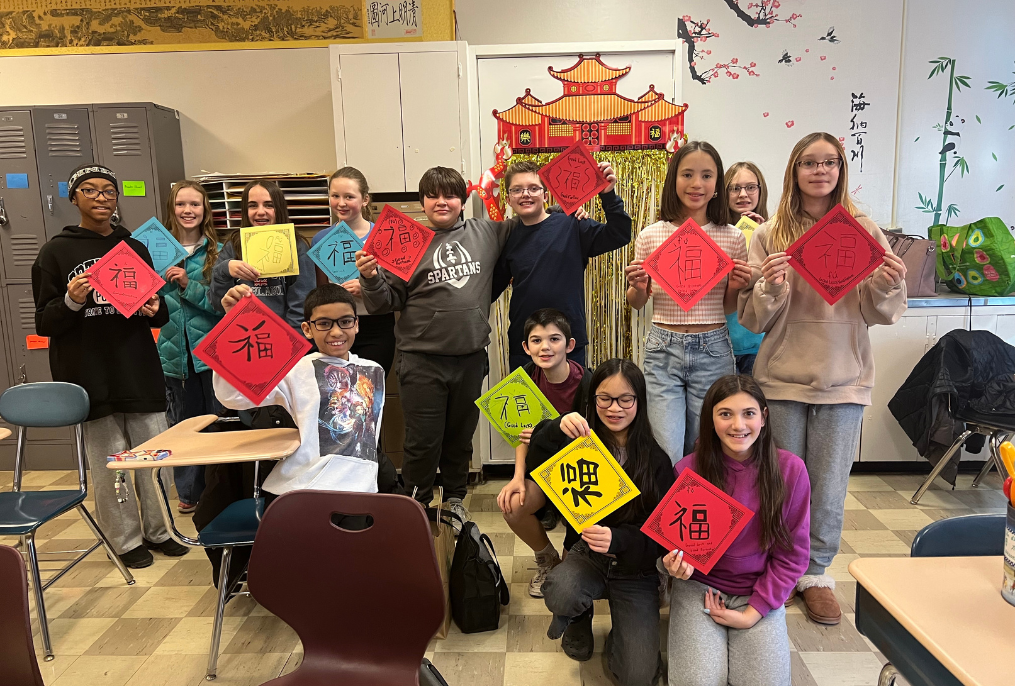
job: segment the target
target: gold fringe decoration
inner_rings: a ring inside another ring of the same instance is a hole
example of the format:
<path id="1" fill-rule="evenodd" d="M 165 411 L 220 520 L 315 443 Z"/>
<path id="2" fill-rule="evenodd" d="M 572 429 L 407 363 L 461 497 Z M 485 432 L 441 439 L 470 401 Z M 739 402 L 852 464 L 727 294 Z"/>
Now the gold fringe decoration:
<path id="1" fill-rule="evenodd" d="M 613 357 L 632 359 L 640 364 L 641 343 L 650 321 L 650 304 L 640 312 L 633 312 L 626 300 L 627 285 L 623 269 L 633 260 L 635 240 L 641 230 L 657 220 L 661 189 L 665 178 L 668 154 L 665 150 L 593 152 L 595 160 L 610 162 L 618 178 L 616 191 L 624 201 L 626 211 L 632 218 L 632 240 L 627 247 L 591 259 L 585 273 L 586 313 L 588 334 L 587 363 L 590 369 Z M 508 353 L 506 343 L 510 294 L 510 287 L 494 304 L 491 314 L 495 331 L 500 331 L 500 378 L 508 373 Z M 532 160 L 542 167 L 558 153 L 524 154 L 516 153 L 510 161 Z M 605 222 L 605 215 L 597 197 L 584 206 L 594 220 Z M 501 179 L 501 197 L 506 198 L 506 190 Z"/>

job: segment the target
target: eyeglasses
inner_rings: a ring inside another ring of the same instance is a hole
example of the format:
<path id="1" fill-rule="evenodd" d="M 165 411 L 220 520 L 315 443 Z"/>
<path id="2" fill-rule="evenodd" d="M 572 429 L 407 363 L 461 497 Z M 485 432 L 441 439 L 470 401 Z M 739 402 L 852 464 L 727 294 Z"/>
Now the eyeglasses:
<path id="1" fill-rule="evenodd" d="M 748 195 L 752 195 L 758 192 L 761 186 L 757 184 L 748 184 L 743 186 L 735 185 L 730 187 L 730 192 L 733 196 L 738 195 L 744 190 Z"/>
<path id="2" fill-rule="evenodd" d="M 596 406 L 601 409 L 609 409 L 613 404 L 615 400 L 621 409 L 630 409 L 635 405 L 637 397 L 633 394 L 624 394 L 618 397 L 615 397 L 604 394 L 597 394 L 595 397 Z"/>
<path id="3" fill-rule="evenodd" d="M 512 197 L 518 197 L 527 194 L 533 196 L 538 196 L 544 194 L 544 188 L 532 186 L 527 188 L 522 188 L 516 187 L 508 189 L 508 194 Z"/>
<path id="4" fill-rule="evenodd" d="M 819 167 L 829 171 L 840 167 L 842 163 L 842 159 L 838 157 L 833 159 L 827 159 L 823 161 L 807 160 L 798 161 L 797 166 L 808 172 L 813 172 L 817 171 Z"/>
<path id="5" fill-rule="evenodd" d="M 118 196 L 118 192 L 115 188 L 102 190 L 88 187 L 90 188 L 81 188 L 75 189 L 85 197 L 92 200 L 96 199 L 101 195 L 107 199 L 114 199 Z"/>
<path id="6" fill-rule="evenodd" d="M 352 329 L 356 324 L 358 320 L 358 316 L 342 317 L 336 320 L 332 319 L 322 318 L 308 321 L 313 327 L 319 331 L 326 332 L 332 330 L 336 323 L 340 329 L 345 330 Z"/>

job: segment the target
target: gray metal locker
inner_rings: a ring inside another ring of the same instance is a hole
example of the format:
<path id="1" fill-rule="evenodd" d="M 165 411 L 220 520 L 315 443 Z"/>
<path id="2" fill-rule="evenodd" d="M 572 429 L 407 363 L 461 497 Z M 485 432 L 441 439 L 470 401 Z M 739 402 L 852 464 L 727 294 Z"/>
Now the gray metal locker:
<path id="1" fill-rule="evenodd" d="M 0 298 L 0 363 L 0 394 L 14 384 L 10 373 L 9 356 L 9 332 L 8 307 L 4 298 Z M 0 418 L 0 427 L 12 430 L 12 435 L 7 439 L 0 442 L 0 446 L 15 442 L 17 429 Z"/>
<path id="2" fill-rule="evenodd" d="M 123 104 L 93 104 L 93 125 L 96 144 L 96 159 L 112 169 L 120 182 L 122 190 L 118 203 L 121 224 L 130 230 L 134 230 L 154 215 L 164 221 L 165 202 L 173 183 L 184 178 L 182 144 L 178 113 L 174 110 L 149 103 L 127 103 Z"/>
<path id="3" fill-rule="evenodd" d="M 45 240 L 39 182 L 31 112 L 26 109 L 0 111 L 0 246 L 5 279 L 30 279 L 31 268 L 41 247 Z"/>
<path id="4" fill-rule="evenodd" d="M 60 107 L 33 107 L 32 113 L 46 237 L 51 238 L 61 232 L 65 226 L 79 224 L 80 214 L 67 196 L 67 181 L 71 171 L 82 164 L 94 161 L 89 111 L 87 106 Z"/>
<path id="5" fill-rule="evenodd" d="M 31 284 L 23 283 L 8 283 L 6 289 L 7 298 L 6 303 L 9 338 L 12 382 L 19 383 L 23 379 L 28 383 L 52 380 L 50 369 L 48 348 L 28 350 L 28 336 L 35 336 L 35 303 Z M 28 431 L 28 439 L 36 440 L 71 439 L 71 434 L 68 428 L 50 429 L 46 428 L 33 428 Z"/>

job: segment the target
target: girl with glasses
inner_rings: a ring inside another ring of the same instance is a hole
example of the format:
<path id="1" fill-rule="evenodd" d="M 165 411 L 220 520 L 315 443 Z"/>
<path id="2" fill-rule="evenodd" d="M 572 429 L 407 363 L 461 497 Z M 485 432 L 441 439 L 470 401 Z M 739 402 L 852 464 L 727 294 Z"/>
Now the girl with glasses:
<path id="1" fill-rule="evenodd" d="M 893 253 L 879 226 L 855 207 L 848 193 L 848 169 L 842 144 L 829 133 L 811 133 L 794 145 L 785 171 L 783 191 L 775 216 L 756 230 L 750 244 L 751 286 L 741 292 L 738 306 L 740 323 L 753 332 L 764 332 L 753 374 L 769 401 L 769 417 L 777 444 L 801 457 L 807 466 L 811 487 L 810 561 L 797 586 L 813 622 L 837 625 L 842 615 L 833 591 L 835 580 L 825 573 L 839 549 L 849 474 L 857 448 L 864 405 L 870 405 L 875 372 L 868 327 L 895 323 L 907 307 L 904 263 Z M 886 251 L 882 265 L 832 306 L 788 264 L 787 248 L 836 205 L 841 204 Z"/>
<path id="2" fill-rule="evenodd" d="M 725 173 L 725 182 L 730 211 L 730 223 L 736 226 L 744 215 L 759 225 L 767 221 L 769 215 L 767 209 L 768 191 L 766 182 L 759 168 L 753 162 L 745 161 L 733 164 Z M 754 362 L 763 334 L 753 334 L 738 323 L 736 311 L 726 315 L 735 361 L 737 373 L 751 375 Z M 751 234 L 745 231 L 745 239 L 749 247 Z"/>
<path id="3" fill-rule="evenodd" d="M 580 535 L 568 524 L 564 544 L 568 555 L 549 572 L 542 588 L 546 606 L 554 615 L 547 633 L 550 639 L 562 638 L 561 648 L 572 660 L 587 661 L 595 651 L 592 629 L 594 599 L 609 598 L 612 627 L 603 648 L 606 664 L 622 686 L 651 686 L 663 670 L 659 652 L 659 579 L 655 561 L 664 551 L 639 529 L 674 481 L 670 460 L 655 439 L 647 410 L 646 380 L 634 362 L 614 358 L 600 365 L 593 373 L 590 386 L 593 399 L 586 417 L 576 412 L 538 424 L 532 434 L 526 463 L 530 472 L 579 437 L 595 433 L 623 468 L 642 494 L 592 526 L 585 528 Z"/>

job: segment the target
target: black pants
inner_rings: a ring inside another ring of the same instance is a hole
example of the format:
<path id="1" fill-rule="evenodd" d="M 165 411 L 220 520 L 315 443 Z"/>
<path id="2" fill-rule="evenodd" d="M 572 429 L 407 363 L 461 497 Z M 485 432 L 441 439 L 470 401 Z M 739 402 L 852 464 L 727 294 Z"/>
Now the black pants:
<path id="1" fill-rule="evenodd" d="M 439 466 L 445 498 L 464 498 L 467 492 L 468 473 L 473 453 L 473 437 L 479 420 L 479 410 L 475 403 L 481 394 L 482 384 L 488 369 L 488 359 L 485 349 L 471 354 L 447 356 L 402 351 L 397 371 L 405 425 L 402 472 L 406 493 L 410 495 L 418 488 L 415 498 L 425 505 L 431 501 L 433 486 Z"/>
<path id="2" fill-rule="evenodd" d="M 350 350 L 354 354 L 380 364 L 384 370 L 386 376 L 390 373 L 394 359 L 396 342 L 394 333 L 395 317 L 394 313 L 378 315 L 359 315 L 359 330 L 354 343 Z"/>

